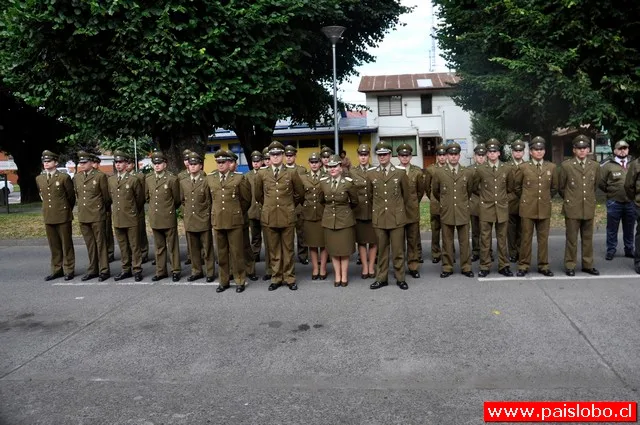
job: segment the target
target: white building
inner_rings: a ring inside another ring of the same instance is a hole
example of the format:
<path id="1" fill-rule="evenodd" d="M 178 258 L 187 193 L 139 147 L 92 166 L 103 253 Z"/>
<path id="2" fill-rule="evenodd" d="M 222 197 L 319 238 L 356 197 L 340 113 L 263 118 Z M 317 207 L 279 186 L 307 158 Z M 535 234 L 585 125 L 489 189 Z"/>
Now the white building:
<path id="1" fill-rule="evenodd" d="M 390 142 L 394 149 L 402 142 L 412 145 L 414 157 L 411 162 L 424 168 L 435 161 L 435 149 L 438 144 L 455 142 L 461 144 L 461 163 L 466 166 L 472 162 L 473 149 L 470 114 L 455 104 L 450 95 L 456 90 L 449 85 L 459 80 L 453 73 L 429 73 L 421 74 L 362 76 L 358 90 L 366 94 L 366 105 L 370 110 L 367 114 L 367 127 L 377 127 L 378 133 L 372 135 L 372 147 L 381 139 Z"/>

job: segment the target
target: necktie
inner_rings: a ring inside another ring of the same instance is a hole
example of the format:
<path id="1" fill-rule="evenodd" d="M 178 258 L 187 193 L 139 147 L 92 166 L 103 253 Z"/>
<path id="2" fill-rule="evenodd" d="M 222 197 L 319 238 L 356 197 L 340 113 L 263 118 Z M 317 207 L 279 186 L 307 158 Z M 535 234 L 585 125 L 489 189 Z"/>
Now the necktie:
<path id="1" fill-rule="evenodd" d="M 224 183 L 226 179 L 226 174 L 222 174 L 221 179 L 221 183 L 225 184 Z"/>
<path id="2" fill-rule="evenodd" d="M 274 178 L 277 179 L 278 177 L 279 172 L 279 168 L 276 168 L 274 171 Z"/>
<path id="3" fill-rule="evenodd" d="M 338 185 L 338 181 L 335 179 L 334 178 L 332 185 L 333 192 L 334 191 L 336 191 Z"/>
<path id="4" fill-rule="evenodd" d="M 580 164 L 583 169 L 585 166 L 585 165 L 584 161 L 581 161 Z"/>
<path id="5" fill-rule="evenodd" d="M 47 181 L 50 181 L 51 174 L 50 173 L 46 173 L 47 175 Z"/>
<path id="6" fill-rule="evenodd" d="M 452 171 L 454 178 L 457 174 L 457 172 L 456 168 L 453 168 Z"/>
<path id="7" fill-rule="evenodd" d="M 196 178 L 194 177 L 192 177 L 192 182 L 194 186 L 196 183 Z"/>
<path id="8" fill-rule="evenodd" d="M 313 181 L 316 182 L 317 182 L 317 175 L 315 172 L 313 175 Z"/>
<path id="9" fill-rule="evenodd" d="M 497 168 L 496 165 L 493 165 L 493 172 L 495 173 Z"/>
<path id="10" fill-rule="evenodd" d="M 628 168 L 626 166 L 626 160 L 622 160 L 622 165 L 623 169 L 624 169 Z"/>
<path id="11" fill-rule="evenodd" d="M 540 161 L 539 163 L 538 161 L 536 165 L 538 173 L 540 173 L 541 167 Z"/>
<path id="12" fill-rule="evenodd" d="M 384 169 L 384 173 L 385 177 L 388 176 L 388 169 L 386 166 Z"/>

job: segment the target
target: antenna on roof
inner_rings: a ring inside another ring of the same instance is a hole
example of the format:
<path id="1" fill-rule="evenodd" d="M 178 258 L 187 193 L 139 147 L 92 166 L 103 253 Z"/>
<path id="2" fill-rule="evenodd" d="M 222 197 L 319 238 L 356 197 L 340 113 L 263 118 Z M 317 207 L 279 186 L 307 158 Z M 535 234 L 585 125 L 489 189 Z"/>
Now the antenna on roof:
<path id="1" fill-rule="evenodd" d="M 431 42 L 431 48 L 429 51 L 429 71 L 434 73 L 436 64 L 436 37 L 435 14 L 435 5 L 431 2 L 431 30 L 430 34 Z"/>

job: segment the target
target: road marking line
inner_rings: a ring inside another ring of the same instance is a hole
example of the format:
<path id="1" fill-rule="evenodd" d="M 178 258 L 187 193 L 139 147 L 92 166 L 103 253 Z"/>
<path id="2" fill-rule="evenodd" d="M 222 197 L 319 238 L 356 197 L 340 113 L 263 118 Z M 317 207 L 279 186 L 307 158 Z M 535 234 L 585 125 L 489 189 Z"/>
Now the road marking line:
<path id="1" fill-rule="evenodd" d="M 217 282 L 164 282 L 166 283 L 162 283 L 162 285 L 167 286 L 217 286 L 220 284 Z"/>
<path id="2" fill-rule="evenodd" d="M 638 274 L 620 275 L 602 275 L 598 276 L 588 275 L 585 276 L 581 275 L 572 277 L 568 276 L 558 276 L 548 277 L 541 275 L 538 276 L 529 274 L 524 277 L 486 277 L 476 279 L 479 281 L 527 281 L 550 280 L 588 280 L 611 279 L 625 279 L 638 278 Z"/>
<path id="3" fill-rule="evenodd" d="M 133 281 L 127 282 L 117 281 L 119 282 L 113 282 L 117 285 L 153 285 L 156 283 L 154 282 L 146 282 L 140 281 L 142 282 L 137 282 Z"/>
<path id="4" fill-rule="evenodd" d="M 53 283 L 52 286 L 104 286 L 109 284 L 109 282 L 61 282 L 57 283 Z"/>

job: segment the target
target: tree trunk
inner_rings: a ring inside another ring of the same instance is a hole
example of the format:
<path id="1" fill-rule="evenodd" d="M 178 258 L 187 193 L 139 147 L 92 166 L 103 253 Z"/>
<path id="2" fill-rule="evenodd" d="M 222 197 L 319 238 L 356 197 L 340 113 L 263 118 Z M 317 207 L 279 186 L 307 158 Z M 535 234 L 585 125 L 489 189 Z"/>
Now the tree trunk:
<path id="1" fill-rule="evenodd" d="M 263 125 L 258 125 L 248 118 L 240 117 L 235 120 L 234 128 L 233 129 L 237 136 L 243 149 L 246 160 L 248 164 L 251 164 L 251 152 L 256 151 L 261 151 L 271 143 L 276 120 L 269 120 L 265 126 L 271 130 L 266 130 Z"/>
<path id="2" fill-rule="evenodd" d="M 11 152 L 17 167 L 18 183 L 20 186 L 20 193 L 21 203 L 23 204 L 41 201 L 35 178 L 42 172 L 40 157 L 40 152 L 33 152 L 33 150 L 27 149 L 15 149 Z"/>
<path id="3" fill-rule="evenodd" d="M 185 169 L 181 152 L 185 149 L 191 150 L 199 154 L 204 158 L 206 143 L 208 135 L 206 131 L 197 131 L 175 130 L 170 132 L 165 132 L 155 135 L 155 139 L 160 149 L 166 156 L 169 170 L 176 174 Z"/>

